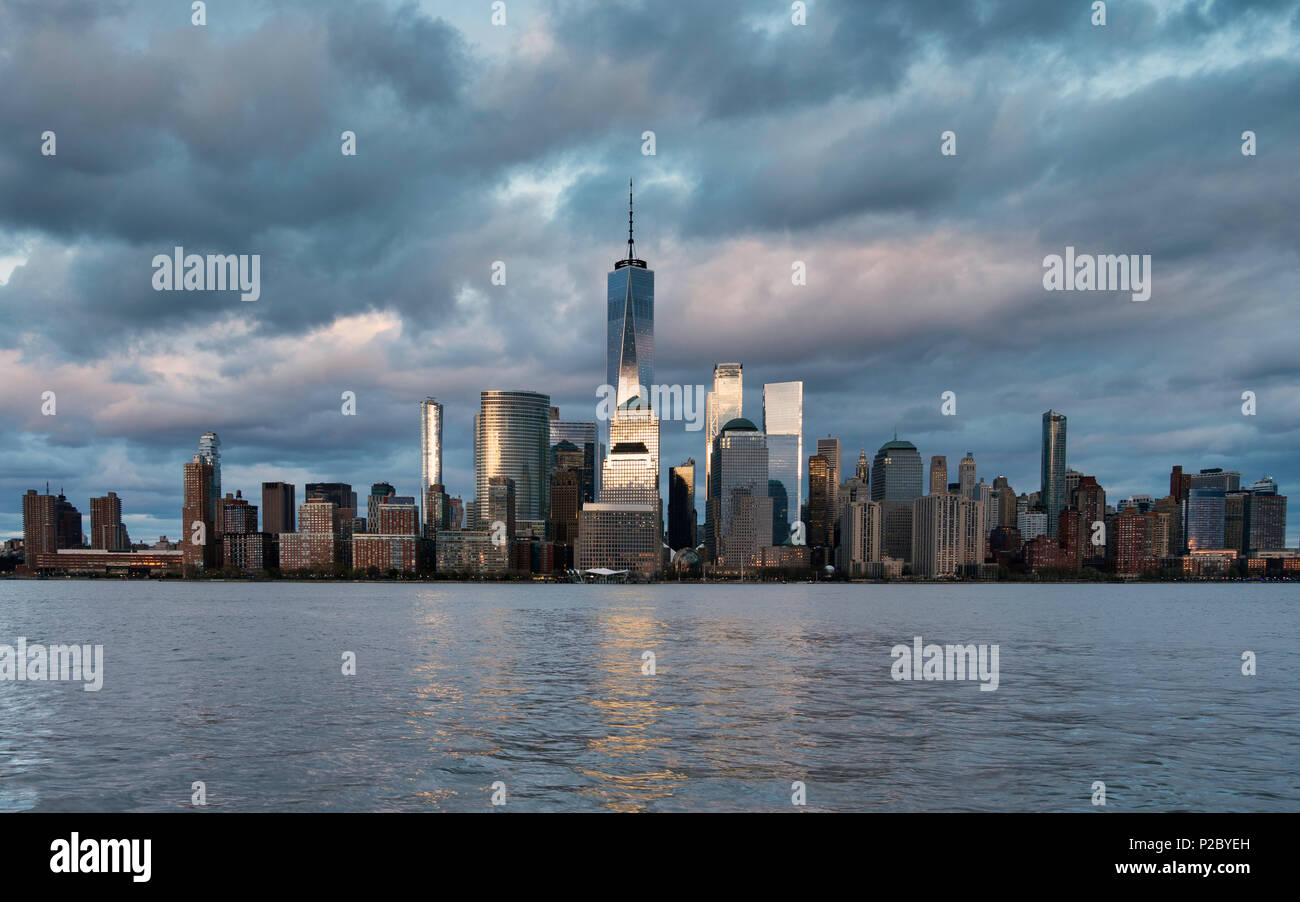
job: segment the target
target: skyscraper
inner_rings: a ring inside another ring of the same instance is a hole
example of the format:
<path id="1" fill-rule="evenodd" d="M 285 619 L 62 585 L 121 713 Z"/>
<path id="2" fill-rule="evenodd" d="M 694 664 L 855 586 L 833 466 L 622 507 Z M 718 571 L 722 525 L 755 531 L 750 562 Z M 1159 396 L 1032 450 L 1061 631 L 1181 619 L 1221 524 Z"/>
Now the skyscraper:
<path id="1" fill-rule="evenodd" d="M 807 507 L 806 544 L 811 547 L 829 547 L 833 539 L 833 521 L 834 511 L 831 505 L 832 489 L 832 478 L 831 463 L 825 455 L 815 454 L 809 457 L 808 503 Z"/>
<path id="2" fill-rule="evenodd" d="M 706 396 L 705 498 L 710 497 L 709 478 L 711 471 L 713 442 L 725 424 L 743 416 L 743 364 L 737 363 L 717 363 L 714 368 L 713 388 Z"/>
<path id="3" fill-rule="evenodd" d="M 129 537 L 122 522 L 121 500 L 115 493 L 110 491 L 104 497 L 92 497 L 90 501 L 91 547 L 108 551 L 130 551 Z"/>
<path id="4" fill-rule="evenodd" d="M 1248 553 L 1253 554 L 1259 551 L 1273 551 L 1285 549 L 1287 497 L 1278 493 L 1277 485 L 1271 477 L 1265 477 L 1249 487 L 1249 494 L 1245 500 L 1244 546 Z"/>
<path id="5" fill-rule="evenodd" d="M 826 457 L 830 464 L 830 475 L 832 487 L 831 498 L 831 507 L 832 511 L 838 510 L 838 488 L 842 478 L 842 448 L 840 439 L 828 436 L 817 439 L 816 453 Z"/>
<path id="6" fill-rule="evenodd" d="M 767 438 L 769 458 L 769 481 L 777 481 L 783 488 L 784 512 L 774 500 L 773 544 L 787 544 L 790 539 L 790 524 L 799 519 L 803 498 L 802 465 L 803 382 L 765 383 L 763 391 L 763 430 Z M 770 492 L 776 500 L 778 494 Z"/>
<path id="7" fill-rule="evenodd" d="M 443 406 L 431 396 L 420 402 L 421 426 L 421 503 L 425 505 L 430 485 L 442 484 Z"/>
<path id="8" fill-rule="evenodd" d="M 840 516 L 841 541 L 836 566 L 841 570 L 851 575 L 862 575 L 866 564 L 880 561 L 884 553 L 883 544 L 883 530 L 880 503 L 868 500 L 855 500 L 845 506 Z"/>
<path id="9" fill-rule="evenodd" d="M 495 476 L 504 476 L 514 480 L 518 521 L 545 521 L 549 514 L 550 458 L 549 396 L 531 391 L 484 390 L 480 396 L 480 412 L 475 418 L 475 457 L 476 495 L 473 528 L 480 528 L 486 517 L 490 479 Z"/>
<path id="10" fill-rule="evenodd" d="M 576 469 L 553 469 L 551 477 L 551 496 L 550 537 L 554 542 L 567 546 L 565 566 L 572 566 L 572 546 L 576 542 L 578 527 L 578 516 L 584 502 L 581 496 L 581 477 Z"/>
<path id="11" fill-rule="evenodd" d="M 1183 504 L 1183 521 L 1188 550 L 1192 551 L 1224 548 L 1224 536 L 1226 493 L 1223 488 L 1195 488 L 1190 490 Z"/>
<path id="12" fill-rule="evenodd" d="M 607 383 L 616 389 L 616 406 L 621 407 L 653 384 L 654 362 L 654 272 L 649 270 L 645 261 L 636 257 L 633 237 L 632 184 L 629 180 L 629 227 L 626 258 L 615 262 L 614 269 L 607 275 Z M 649 397 L 640 399 L 641 404 L 650 405 Z"/>
<path id="13" fill-rule="evenodd" d="M 652 409 L 632 405 L 618 409 L 610 423 L 610 452 L 603 462 L 599 498 L 600 502 L 659 504 L 659 419 Z"/>
<path id="14" fill-rule="evenodd" d="M 201 569 L 216 565 L 219 547 L 218 540 L 218 529 L 215 520 L 217 508 L 212 493 L 214 467 L 212 463 L 196 454 L 193 460 L 183 465 L 183 497 L 181 546 L 183 553 L 183 564 Z"/>
<path id="15" fill-rule="evenodd" d="M 914 499 L 912 503 L 913 530 L 911 560 L 914 574 L 929 579 L 959 576 L 963 566 L 983 562 L 983 536 L 979 535 L 982 503 L 965 495 L 933 494 Z"/>
<path id="16" fill-rule="evenodd" d="M 959 492 L 961 496 L 972 499 L 976 480 L 976 465 L 972 452 L 968 451 L 966 455 L 959 463 Z"/>
<path id="17" fill-rule="evenodd" d="M 516 485 L 510 477 L 494 476 L 489 478 L 488 495 L 488 505 L 486 518 L 489 531 L 497 532 L 501 527 L 496 524 L 504 524 L 506 539 L 513 540 L 517 533 L 516 520 L 517 502 Z"/>
<path id="18" fill-rule="evenodd" d="M 598 453 L 598 431 L 596 422 L 570 421 L 551 419 L 550 424 L 550 440 L 552 451 L 552 472 L 561 469 L 574 469 L 578 471 L 580 495 L 580 503 L 595 502 L 598 490 L 599 462 L 602 455 Z M 570 443 L 581 455 L 581 461 L 568 460 L 560 461 L 556 455 L 556 449 L 564 442 Z"/>
<path id="19" fill-rule="evenodd" d="M 929 471 L 929 494 L 943 494 L 947 492 L 947 467 L 946 456 L 940 455 L 931 456 Z"/>
<path id="20" fill-rule="evenodd" d="M 36 490 L 28 490 L 23 498 L 24 554 L 25 566 L 35 571 L 37 565 L 37 554 L 54 554 L 61 548 L 76 548 L 81 546 L 80 514 L 67 502 L 65 496 L 49 494 L 48 486 L 45 494 L 38 494 Z"/>
<path id="21" fill-rule="evenodd" d="M 669 470 L 668 546 L 675 551 L 696 547 L 696 532 L 697 516 L 694 498 L 694 480 L 695 462 L 692 457 Z"/>
<path id="22" fill-rule="evenodd" d="M 195 460 L 201 460 L 211 464 L 213 470 L 210 503 L 209 509 L 214 512 L 218 509 L 218 501 L 221 497 L 221 484 L 220 439 L 214 431 L 208 431 L 201 436 Z"/>
<path id="23" fill-rule="evenodd" d="M 1059 530 L 1059 515 L 1066 505 L 1066 450 L 1067 440 L 1065 416 L 1049 409 L 1042 417 L 1041 486 L 1041 502 L 1047 515 L 1048 536 L 1057 538 Z"/>
<path id="24" fill-rule="evenodd" d="M 282 533 L 295 531 L 296 486 L 281 482 L 263 482 L 262 487 L 262 496 L 261 513 L 263 524 L 263 532 L 275 535 Z"/>
<path id="25" fill-rule="evenodd" d="M 771 513 L 768 483 L 768 455 L 765 437 L 750 420 L 738 418 L 725 424 L 714 441 L 710 494 L 706 512 L 708 553 L 710 557 L 737 571 L 746 564 L 754 548 L 771 544 Z M 729 546 L 735 516 L 741 503 L 736 500 L 742 494 L 758 500 L 756 504 L 746 504 L 746 516 L 766 515 L 766 523 L 744 523 L 743 533 L 737 533 Z"/>
<path id="26" fill-rule="evenodd" d="M 880 502 L 886 555 L 899 560 L 910 561 L 912 552 L 912 501 L 922 495 L 922 479 L 923 463 L 915 446 L 911 442 L 897 439 L 897 435 L 880 448 L 873 461 L 871 477 L 871 498 Z"/>

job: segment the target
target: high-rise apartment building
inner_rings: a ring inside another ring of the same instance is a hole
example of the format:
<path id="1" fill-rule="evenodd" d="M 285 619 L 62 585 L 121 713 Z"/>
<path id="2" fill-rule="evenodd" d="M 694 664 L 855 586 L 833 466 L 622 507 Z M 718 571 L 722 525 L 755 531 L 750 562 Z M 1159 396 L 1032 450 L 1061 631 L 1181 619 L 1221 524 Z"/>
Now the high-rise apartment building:
<path id="1" fill-rule="evenodd" d="M 983 537 L 978 534 L 982 516 L 981 511 L 982 503 L 966 496 L 944 493 L 915 498 L 912 503 L 913 529 L 911 559 L 913 573 L 923 578 L 950 578 L 960 575 L 965 565 L 982 563 Z"/>
<path id="2" fill-rule="evenodd" d="M 386 499 L 396 494 L 394 486 L 387 483 L 374 483 L 371 487 L 367 500 L 366 513 L 368 526 L 366 531 L 373 532 L 379 532 L 375 529 L 378 505 L 385 503 Z"/>
<path id="3" fill-rule="evenodd" d="M 221 497 L 221 455 L 220 451 L 221 443 L 217 433 L 210 431 L 201 436 L 197 453 L 194 459 L 208 462 L 212 467 L 211 497 L 208 510 L 216 511 Z"/>
<path id="4" fill-rule="evenodd" d="M 1183 503 L 1183 521 L 1188 550 L 1193 551 L 1224 549 L 1224 534 L 1226 491 L 1221 488 L 1192 488 Z"/>
<path id="5" fill-rule="evenodd" d="M 847 503 L 840 518 L 840 542 L 837 567 L 851 576 L 862 576 L 865 572 L 864 565 L 881 561 L 884 555 L 883 525 L 880 503 L 868 500 L 857 500 Z"/>
<path id="6" fill-rule="evenodd" d="M 219 554 L 219 533 L 216 521 L 217 512 L 216 499 L 213 494 L 214 464 L 196 454 L 193 460 L 183 465 L 183 496 L 181 545 L 184 565 L 200 569 L 217 565 Z"/>
<path id="7" fill-rule="evenodd" d="M 36 569 L 37 554 L 56 554 L 59 549 L 76 549 L 82 546 L 81 514 L 62 494 L 52 495 L 47 488 L 46 494 L 38 494 L 36 490 L 28 490 L 23 497 L 24 554 L 25 566 L 32 570 Z"/>
<path id="8" fill-rule="evenodd" d="M 90 547 L 107 551 L 130 551 L 130 540 L 122 520 L 121 500 L 115 493 L 110 491 L 104 496 L 90 498 Z"/>
<path id="9" fill-rule="evenodd" d="M 420 403 L 421 431 L 421 481 L 420 496 L 422 504 L 426 504 L 430 486 L 443 483 L 442 463 L 444 410 L 442 404 L 432 397 L 428 397 Z M 426 510 L 425 514 L 426 520 L 429 514 Z"/>

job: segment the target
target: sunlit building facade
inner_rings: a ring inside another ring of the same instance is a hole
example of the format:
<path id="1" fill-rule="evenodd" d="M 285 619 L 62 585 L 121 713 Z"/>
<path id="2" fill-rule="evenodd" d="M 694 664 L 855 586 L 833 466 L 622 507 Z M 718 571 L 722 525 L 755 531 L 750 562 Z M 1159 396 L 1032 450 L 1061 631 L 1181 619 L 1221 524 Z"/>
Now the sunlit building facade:
<path id="1" fill-rule="evenodd" d="M 767 436 L 769 481 L 776 480 L 784 488 L 783 505 L 778 503 L 778 496 L 774 494 L 773 529 L 773 545 L 787 544 L 790 540 L 792 522 L 799 520 L 803 499 L 803 453 L 802 438 L 803 416 L 803 382 L 765 383 L 763 393 L 763 432 Z"/>
<path id="2" fill-rule="evenodd" d="M 550 398 L 546 395 L 529 391 L 484 390 L 480 397 L 480 412 L 475 418 L 475 458 L 476 498 L 470 524 L 472 528 L 484 523 L 491 477 L 500 476 L 512 479 L 515 485 L 516 515 L 519 520 L 545 521 L 549 514 L 550 460 Z"/>

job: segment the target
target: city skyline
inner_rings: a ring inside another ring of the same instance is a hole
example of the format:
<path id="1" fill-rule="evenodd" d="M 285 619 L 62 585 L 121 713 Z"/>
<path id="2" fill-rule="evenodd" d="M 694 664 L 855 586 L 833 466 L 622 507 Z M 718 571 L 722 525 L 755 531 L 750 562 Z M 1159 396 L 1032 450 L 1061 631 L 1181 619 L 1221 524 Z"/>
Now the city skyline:
<path id="1" fill-rule="evenodd" d="M 580 4 L 554 13 L 511 9 L 534 54 L 506 55 L 506 37 L 466 11 L 432 19 L 413 7 L 383 9 L 361 29 L 347 7 L 272 12 L 237 1 L 208 33 L 114 8 L 88 9 L 78 23 L 46 20 L 22 4 L 0 11 L 0 73 L 31 90 L 31 106 L 1 105 L 4 210 L 0 211 L 0 380 L 0 537 L 20 536 L 22 492 L 51 481 L 79 506 L 115 491 L 132 538 L 179 534 L 179 462 L 205 430 L 223 438 L 222 490 L 282 482 L 387 480 L 418 498 L 420 462 L 409 411 L 431 393 L 443 403 L 446 491 L 473 499 L 473 417 L 483 388 L 544 392 L 566 421 L 592 420 L 605 356 L 600 277 L 623 244 L 625 183 L 635 178 L 637 239 L 658 271 L 654 375 L 661 384 L 708 385 L 714 364 L 744 362 L 746 419 L 761 423 L 763 384 L 802 381 L 805 449 L 826 433 L 870 454 L 893 432 L 954 464 L 966 450 L 1022 492 L 1037 486 L 1041 462 L 1034 436 L 1042 411 L 1062 407 L 1073 421 L 1069 466 L 1097 476 L 1111 497 L 1162 493 L 1169 466 L 1238 468 L 1248 482 L 1270 474 L 1286 492 L 1299 481 L 1297 371 L 1289 335 L 1297 189 L 1287 153 L 1300 131 L 1286 110 L 1300 83 L 1296 26 L 1285 10 L 1252 9 L 1230 18 L 1169 4 L 1139 4 L 1138 21 L 1111 23 L 1103 40 L 1070 10 L 997 8 L 986 22 L 898 3 L 892 32 L 847 4 L 820 4 L 808 29 L 780 29 L 743 5 L 621 13 Z M 181 244 L 196 251 L 261 253 L 265 286 L 253 304 L 221 292 L 151 292 L 148 260 Z M 1153 296 L 1138 304 L 1121 292 L 1045 293 L 1041 261 L 1067 247 L 1153 256 Z M 145 92 L 115 108 L 89 74 L 74 93 L 33 60 L 22 37 L 41 31 L 45 58 L 150 84 L 193 84 L 177 98 Z M 700 433 L 663 421 L 659 494 L 667 499 L 667 468 L 692 456 L 705 468 Z M 610 70 L 613 37 L 637 25 L 660 38 L 626 49 Z M 357 77 L 328 84 L 292 76 L 325 60 Z M 229 91 L 260 98 L 245 121 L 224 104 Z M 358 132 L 358 156 L 338 154 L 339 120 Z M 48 127 L 59 132 L 58 156 L 41 157 L 35 137 Z M 1082 40 L 1092 49 L 1063 68 L 1046 65 Z M 1260 135 L 1258 156 L 1242 156 L 1238 136 L 1248 128 Z M 178 49 L 139 59 L 119 48 L 140 44 Z M 1186 181 L 1163 178 L 1170 152 L 1182 159 Z M 957 133 L 957 156 L 940 155 L 940 132 Z M 356 394 L 356 417 L 339 414 L 342 392 Z M 863 48 L 857 63 L 829 50 L 847 43 Z M 1300 545 L 1300 516 L 1290 516 L 1286 544 Z M 42 414 L 44 392 L 57 394 L 57 415 Z M 957 395 L 954 417 L 939 410 L 947 391 Z M 806 285 L 791 284 L 793 264 L 806 265 Z M 1243 416 L 1243 392 L 1253 392 L 1256 413 Z M 242 51 L 258 64 L 229 68 Z M 935 83 L 970 86 L 950 96 Z"/>

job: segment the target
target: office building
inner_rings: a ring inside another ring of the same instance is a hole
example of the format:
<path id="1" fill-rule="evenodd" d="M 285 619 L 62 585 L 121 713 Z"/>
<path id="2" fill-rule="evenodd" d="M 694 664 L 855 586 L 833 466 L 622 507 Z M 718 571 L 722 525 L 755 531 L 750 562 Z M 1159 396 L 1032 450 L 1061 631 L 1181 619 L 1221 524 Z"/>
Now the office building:
<path id="1" fill-rule="evenodd" d="M 261 512 L 263 531 L 273 535 L 295 531 L 296 485 L 280 482 L 263 482 Z"/>
<path id="2" fill-rule="evenodd" d="M 552 470 L 574 469 L 578 472 L 581 503 L 593 502 L 598 498 L 600 462 L 603 457 L 598 439 L 599 433 L 596 422 L 568 421 L 552 419 L 550 423 L 550 440 L 552 451 Z"/>
<path id="3" fill-rule="evenodd" d="M 871 475 L 871 499 L 881 503 L 886 556 L 907 562 L 911 562 L 913 501 L 922 495 L 922 481 L 923 463 L 918 451 L 911 442 L 899 440 L 896 436 L 879 449 L 873 461 Z"/>
<path id="4" fill-rule="evenodd" d="M 607 384 L 616 389 L 616 407 L 623 407 L 631 402 L 648 407 L 651 399 L 643 396 L 654 382 L 654 272 L 648 268 L 645 260 L 637 258 L 633 239 L 632 200 L 631 183 L 629 183 L 629 225 L 626 257 L 615 262 L 614 268 L 607 276 Z"/>
<path id="5" fill-rule="evenodd" d="M 1060 513 L 1067 505 L 1065 476 L 1066 472 L 1067 420 L 1064 415 L 1049 409 L 1042 417 L 1041 484 L 1040 492 L 1042 505 L 1047 515 L 1048 535 L 1054 538 L 1058 536 L 1058 523 Z"/>
<path id="6" fill-rule="evenodd" d="M 743 418 L 738 418 L 725 423 L 714 441 L 711 465 L 710 486 L 711 494 L 707 501 L 706 518 L 706 542 L 709 560 L 718 561 L 726 547 L 726 538 L 731 529 L 737 496 L 741 494 L 764 499 L 769 498 L 768 455 L 765 437 L 752 422 Z M 762 545 L 771 545 L 770 530 L 771 507 L 764 506 L 769 518 L 767 528 L 759 534 L 767 537 Z M 738 566 L 734 552 L 727 566 Z M 733 549 L 741 547 L 733 543 Z"/>
<path id="7" fill-rule="evenodd" d="M 694 493 L 695 471 L 695 460 L 691 458 L 669 470 L 668 545 L 672 550 L 693 549 L 697 544 L 696 538 L 697 516 Z"/>
<path id="8" fill-rule="evenodd" d="M 798 381 L 765 384 L 763 391 L 763 431 L 767 438 L 769 461 L 769 493 L 773 499 L 773 543 L 778 546 L 790 542 L 791 522 L 799 520 L 803 501 L 803 449 L 802 442 L 803 420 L 803 383 Z M 738 404 L 734 418 L 742 415 Z M 781 491 L 777 492 L 774 483 L 779 483 Z"/>
<path id="9" fill-rule="evenodd" d="M 490 480 L 494 477 L 506 477 L 514 481 L 517 519 L 544 522 L 549 515 L 550 465 L 550 401 L 547 395 L 529 391 L 508 391 L 486 390 L 480 394 L 480 412 L 475 418 L 475 462 L 476 496 L 471 525 L 485 528 Z"/>
<path id="10" fill-rule="evenodd" d="M 662 554 L 659 536 L 659 512 L 655 505 L 599 502 L 584 505 L 579 514 L 579 526 L 575 557 L 577 570 L 605 569 L 613 571 L 627 571 L 630 577 L 639 580 L 657 579 L 662 565 Z"/>

